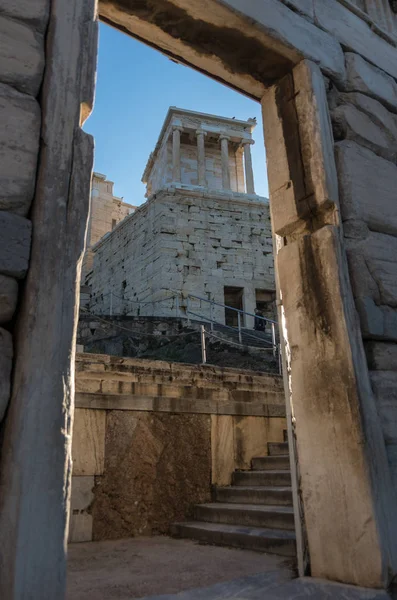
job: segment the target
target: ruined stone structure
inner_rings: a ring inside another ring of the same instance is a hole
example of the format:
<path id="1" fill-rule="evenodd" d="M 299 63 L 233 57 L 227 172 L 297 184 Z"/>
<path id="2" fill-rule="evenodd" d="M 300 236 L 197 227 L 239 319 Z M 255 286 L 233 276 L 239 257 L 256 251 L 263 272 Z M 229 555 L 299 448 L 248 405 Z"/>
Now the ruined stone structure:
<path id="1" fill-rule="evenodd" d="M 271 229 L 268 200 L 255 195 L 250 146 L 254 143 L 251 133 L 256 124 L 253 120 L 240 121 L 170 107 L 155 149 L 150 157 L 142 179 L 147 183 L 148 201 L 94 246 L 95 257 L 92 278 L 92 308 L 95 313 L 110 314 L 134 314 L 164 316 L 181 316 L 184 307 L 173 293 L 192 294 L 253 313 L 257 305 L 267 304 L 267 315 L 274 319 L 274 276 Z M 220 306 L 211 307 L 208 303 L 196 300 L 192 310 L 205 317 L 225 323 L 225 310 Z"/>
<path id="2" fill-rule="evenodd" d="M 92 246 L 96 244 L 104 235 L 113 230 L 116 225 L 126 217 L 135 211 L 136 207 L 124 202 L 122 198 L 117 197 L 113 193 L 114 182 L 108 180 L 105 175 L 95 172 L 94 171 L 92 179 L 90 210 L 90 214 L 86 239 L 86 249 L 83 260 L 82 273 L 81 279 L 83 283 L 92 270 L 93 260 Z"/>
<path id="3" fill-rule="evenodd" d="M 395 123 L 397 111 L 397 19 L 395 1 L 385 0 L 221 0 L 184 0 L 130 1 L 100 0 L 99 18 L 159 49 L 172 58 L 200 70 L 263 103 L 272 227 L 276 242 L 275 274 L 285 350 L 285 375 L 288 421 L 293 412 L 294 428 L 289 427 L 299 571 L 302 575 L 308 562 L 312 576 L 386 590 L 397 574 L 396 429 L 396 333 L 397 309 L 393 279 L 396 267 L 397 209 L 395 199 L 397 180 Z M 94 141 L 81 128 L 93 105 L 97 49 L 97 1 L 0 0 L 0 80 L 1 198 L 0 226 L 1 320 L 1 405 L 3 414 L 1 460 L 0 535 L 8 542 L 0 547 L 0 597 L 41 599 L 43 588 L 51 599 L 64 597 L 65 547 L 70 487 L 74 383 L 74 352 L 81 265 L 88 214 Z"/>
<path id="4" fill-rule="evenodd" d="M 283 432 L 286 427 L 282 382 L 280 377 L 256 372 L 244 373 L 238 370 L 89 354 L 81 354 L 76 357 L 76 406 L 73 439 L 73 466 L 70 541 L 76 542 L 169 532 L 172 522 L 190 516 L 194 504 L 211 500 L 211 485 L 230 485 L 233 470 L 249 468 L 253 456 L 267 454 L 267 442 L 283 442 Z"/>

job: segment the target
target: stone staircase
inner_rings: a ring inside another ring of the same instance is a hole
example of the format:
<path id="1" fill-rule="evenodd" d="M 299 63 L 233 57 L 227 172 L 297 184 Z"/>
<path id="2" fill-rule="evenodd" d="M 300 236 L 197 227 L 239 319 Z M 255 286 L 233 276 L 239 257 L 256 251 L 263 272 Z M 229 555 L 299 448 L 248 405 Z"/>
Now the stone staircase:
<path id="1" fill-rule="evenodd" d="M 251 470 L 233 472 L 232 485 L 227 487 L 215 487 L 214 492 L 214 502 L 195 506 L 194 513 L 194 521 L 177 523 L 172 526 L 172 534 L 177 537 L 193 539 L 204 543 L 242 548 L 270 553 L 294 558 L 296 552 L 295 543 L 294 518 L 292 503 L 291 477 L 287 443 L 268 443 L 268 456 L 253 458 Z"/>

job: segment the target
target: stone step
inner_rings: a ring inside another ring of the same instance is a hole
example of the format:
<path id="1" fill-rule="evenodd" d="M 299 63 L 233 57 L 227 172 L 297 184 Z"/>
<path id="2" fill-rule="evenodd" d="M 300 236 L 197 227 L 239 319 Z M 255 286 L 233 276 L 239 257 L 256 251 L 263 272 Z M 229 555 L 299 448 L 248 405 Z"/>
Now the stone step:
<path id="1" fill-rule="evenodd" d="M 191 539 L 210 544 L 242 548 L 290 557 L 294 557 L 296 552 L 295 547 L 295 536 L 294 532 L 287 530 L 280 530 L 255 527 L 247 527 L 232 525 L 214 523 L 198 522 L 185 522 L 173 524 L 171 528 L 171 533 L 176 536 Z"/>
<path id="2" fill-rule="evenodd" d="M 274 470 L 288 470 L 290 467 L 289 456 L 267 456 L 263 457 L 254 457 L 251 462 L 253 470 L 267 470 L 265 471 Z"/>
<path id="3" fill-rule="evenodd" d="M 276 443 L 272 442 L 267 444 L 268 448 L 268 454 L 271 456 L 280 456 L 289 455 L 289 453 L 288 442 L 278 442 Z"/>
<path id="4" fill-rule="evenodd" d="M 114 376 L 139 381 L 143 377 L 146 381 L 149 375 L 152 381 L 177 382 L 183 381 L 187 383 L 192 383 L 192 379 L 198 382 L 209 382 L 244 386 L 261 385 L 265 382 L 268 387 L 273 387 L 275 391 L 282 392 L 282 378 L 278 375 L 254 371 L 250 371 L 225 367 L 219 367 L 196 365 L 184 365 L 180 363 L 171 363 L 156 360 L 114 357 L 103 355 L 85 353 L 76 355 L 76 376 L 110 378 Z"/>
<path id="5" fill-rule="evenodd" d="M 235 471 L 232 475 L 232 484 L 238 486 L 250 487 L 253 486 L 291 486 L 291 474 L 289 470 L 267 471 L 256 471 L 252 470 L 250 471 Z"/>
<path id="6" fill-rule="evenodd" d="M 271 390 L 267 390 L 264 385 L 249 388 L 246 386 L 231 388 L 221 384 L 217 385 L 202 385 L 198 382 L 181 384 L 181 382 L 175 383 L 155 382 L 136 382 L 114 378 L 89 378 L 77 376 L 75 383 L 76 393 L 94 393 L 148 396 L 157 396 L 173 398 L 182 398 L 201 400 L 209 400 L 226 401 L 231 400 L 241 402 L 258 402 L 279 405 L 285 413 L 285 405 L 280 400 L 280 394 L 275 393 Z"/>
<path id="7" fill-rule="evenodd" d="M 214 487 L 214 497 L 217 502 L 258 504 L 263 505 L 292 506 L 292 491 L 291 487 L 253 487 L 231 486 L 225 487 Z"/>
<path id="8" fill-rule="evenodd" d="M 201 521 L 251 527 L 261 527 L 273 529 L 294 530 L 294 519 L 293 508 L 288 506 L 262 506 L 253 504 L 209 503 L 194 506 L 194 517 L 197 521 Z"/>

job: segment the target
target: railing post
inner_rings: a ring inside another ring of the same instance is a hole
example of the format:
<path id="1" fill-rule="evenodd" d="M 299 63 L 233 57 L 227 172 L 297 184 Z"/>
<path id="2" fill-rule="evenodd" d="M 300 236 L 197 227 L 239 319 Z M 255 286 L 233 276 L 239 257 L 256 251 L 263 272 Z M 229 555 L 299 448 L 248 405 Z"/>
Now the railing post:
<path id="1" fill-rule="evenodd" d="M 242 344 L 242 339 L 241 322 L 241 316 L 240 311 L 237 312 L 238 320 L 238 330 L 239 342 L 241 346 Z"/>
<path id="2" fill-rule="evenodd" d="M 110 294 L 110 308 L 109 313 L 111 317 L 113 313 L 113 292 L 111 289 Z"/>
<path id="3" fill-rule="evenodd" d="M 191 322 L 190 324 L 189 307 L 189 296 L 187 296 L 186 303 L 186 308 L 187 322 L 190 327 Z"/>
<path id="4" fill-rule="evenodd" d="M 177 292 L 176 297 L 176 318 L 180 317 L 179 316 L 179 295 Z"/>
<path id="5" fill-rule="evenodd" d="M 281 376 L 282 372 L 282 363 L 281 348 L 281 344 L 278 345 L 278 349 L 279 367 L 279 373 Z"/>
<path id="6" fill-rule="evenodd" d="M 203 325 L 201 325 L 201 346 L 202 360 L 202 364 L 206 364 L 206 349 L 205 330 L 205 326 Z"/>
<path id="7" fill-rule="evenodd" d="M 212 332 L 214 329 L 213 308 L 214 310 L 213 300 L 211 300 L 210 307 L 210 326 Z"/>
<path id="8" fill-rule="evenodd" d="M 275 325 L 273 321 L 272 324 L 272 337 L 273 351 L 273 355 L 276 356 L 276 340 L 275 329 Z"/>

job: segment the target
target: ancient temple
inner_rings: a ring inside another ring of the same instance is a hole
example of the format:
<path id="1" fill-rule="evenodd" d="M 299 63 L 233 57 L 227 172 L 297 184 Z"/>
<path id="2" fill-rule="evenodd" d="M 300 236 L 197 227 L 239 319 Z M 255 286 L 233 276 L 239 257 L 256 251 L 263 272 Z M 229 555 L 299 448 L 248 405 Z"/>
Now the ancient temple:
<path id="1" fill-rule="evenodd" d="M 173 183 L 192 186 L 193 185 L 216 190 L 227 190 L 250 194 L 255 194 L 250 146 L 254 143 L 252 132 L 256 124 L 255 118 L 244 121 L 232 119 L 170 107 L 154 150 L 150 156 L 142 180 L 147 186 L 147 197 L 168 184 Z"/>
<path id="2" fill-rule="evenodd" d="M 152 316 L 180 316 L 181 306 L 175 301 L 175 293 L 191 294 L 252 313 L 258 305 L 265 309 L 270 317 L 274 316 L 274 281 L 272 243 L 268 200 L 255 194 L 251 154 L 252 132 L 256 124 L 254 119 L 237 120 L 171 107 L 168 111 L 156 145 L 148 160 L 142 180 L 147 186 L 147 201 L 94 246 L 94 267 L 92 277 L 92 309 L 102 314 L 136 314 Z M 221 322 L 227 321 L 228 316 L 222 307 L 216 307 L 212 317 Z M 210 309 L 208 303 L 197 300 L 200 315 L 207 315 Z"/>

